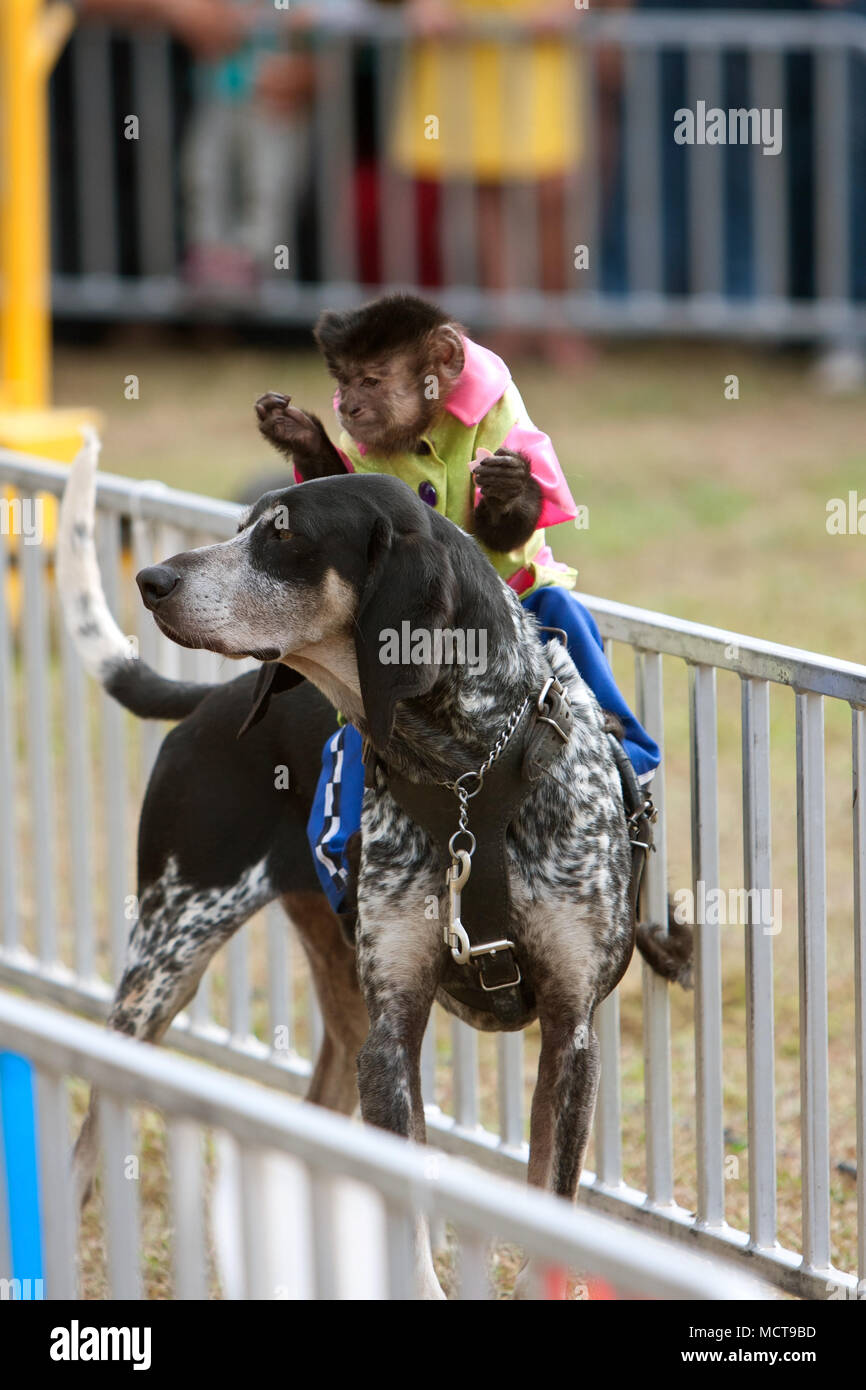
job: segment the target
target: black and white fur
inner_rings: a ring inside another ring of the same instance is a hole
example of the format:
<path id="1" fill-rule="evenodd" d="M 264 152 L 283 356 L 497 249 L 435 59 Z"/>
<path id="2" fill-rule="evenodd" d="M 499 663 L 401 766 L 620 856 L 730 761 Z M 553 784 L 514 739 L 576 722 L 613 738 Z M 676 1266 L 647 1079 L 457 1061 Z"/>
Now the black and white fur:
<path id="1" fill-rule="evenodd" d="M 537 1000 L 542 1046 L 531 1121 L 530 1181 L 572 1198 L 576 1190 L 594 1109 L 599 1063 L 592 1016 L 629 964 L 634 942 L 628 895 L 630 855 L 620 787 L 597 702 L 558 642 L 541 645 L 534 619 L 495 573 L 472 539 L 421 502 L 401 481 L 380 475 L 325 478 L 261 498 L 234 539 L 173 557 L 137 577 L 160 628 L 177 641 L 234 657 L 255 656 L 276 661 L 308 680 L 274 697 L 265 716 L 240 743 L 235 738 L 253 693 L 252 676 L 209 689 L 168 682 L 126 656 L 126 645 L 103 601 L 91 543 L 96 447 L 92 439 L 73 468 L 60 522 L 59 576 L 68 623 L 87 665 L 122 702 L 140 713 L 185 719 L 165 740 L 147 791 L 138 841 L 141 908 L 111 1018 L 113 1027 L 156 1042 L 194 992 L 212 953 L 262 904 L 279 896 L 301 932 L 322 1001 L 326 1035 L 310 1098 L 349 1112 L 355 1104 L 354 1060 L 364 1118 L 399 1134 L 425 1139 L 419 1068 L 421 1042 L 433 999 L 459 1010 L 438 988 L 447 951 L 431 902 L 444 899 L 434 846 L 381 786 L 365 791 L 358 898 L 357 965 L 364 1002 L 355 987 L 350 953 L 316 884 L 304 831 L 324 740 L 335 725 L 335 705 L 368 737 L 384 762 L 420 782 L 453 778 L 483 762 L 508 715 L 553 672 L 567 688 L 575 715 L 567 747 L 522 806 L 508 836 L 513 920 L 503 924 Z M 408 619 L 413 628 L 487 629 L 488 666 L 393 667 L 378 661 L 380 633 Z M 96 1108 L 79 1144 L 79 1168 L 85 1190 L 95 1158 Z M 292 793 L 275 792 L 273 768 L 288 763 Z M 439 1291 L 430 1261 L 422 1252 L 421 1279 L 429 1295 Z M 490 1023 L 460 1009 L 469 1023 Z"/>

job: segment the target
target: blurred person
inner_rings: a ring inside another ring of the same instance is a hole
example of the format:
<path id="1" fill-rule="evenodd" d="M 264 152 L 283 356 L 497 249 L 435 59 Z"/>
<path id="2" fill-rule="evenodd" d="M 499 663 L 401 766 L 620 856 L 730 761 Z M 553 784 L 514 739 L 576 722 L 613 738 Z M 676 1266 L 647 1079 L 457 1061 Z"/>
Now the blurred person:
<path id="1" fill-rule="evenodd" d="M 117 24 L 146 25 L 166 30 L 202 58 L 217 58 L 236 48 L 242 38 L 242 28 L 239 17 L 230 0 L 77 0 L 77 11 L 84 20 L 103 20 Z"/>
<path id="2" fill-rule="evenodd" d="M 273 6 L 265 0 L 233 0 L 242 36 L 229 53 L 211 59 L 199 58 L 192 72 L 196 105 L 183 150 L 183 178 L 187 215 L 187 277 L 194 286 L 240 290 L 251 287 L 266 269 L 273 269 L 277 246 L 285 243 L 283 229 L 291 191 L 298 191 L 306 175 L 309 138 L 308 113 L 313 91 L 312 61 L 306 53 L 282 53 L 283 41 L 277 29 L 261 29 L 261 22 L 274 16 Z"/>
<path id="3" fill-rule="evenodd" d="M 487 290 L 523 288 L 509 283 L 507 243 L 533 231 L 508 223 L 507 190 L 517 185 L 532 188 L 537 213 L 538 282 L 550 294 L 565 290 L 571 265 L 565 232 L 565 208 L 569 181 L 577 178 L 583 154 L 580 71 L 562 33 L 578 18 L 572 0 L 410 0 L 406 7 L 408 28 L 416 36 L 400 79 L 390 156 L 401 171 L 425 186 L 460 180 L 471 182 L 477 190 L 477 249 L 480 284 Z M 465 20 L 501 14 L 528 21 L 529 34 L 509 43 L 465 37 Z M 546 359 L 565 366 L 582 360 L 587 352 L 577 337 L 561 326 L 551 325 L 539 344 Z M 496 349 L 509 355 L 528 343 L 522 334 L 498 335 Z"/>
<path id="4" fill-rule="evenodd" d="M 290 190 L 299 186 L 307 173 L 308 111 L 313 89 L 312 63 L 308 53 L 286 51 L 283 35 L 277 28 L 261 31 L 262 21 L 274 23 L 275 10 L 270 0 L 79 0 L 80 18 L 124 25 L 164 29 L 191 51 L 196 105 L 182 155 L 183 179 L 187 210 L 187 274 L 194 284 L 233 291 L 252 286 L 261 270 L 274 264 L 275 246 L 284 242 L 282 230 Z M 285 33 L 304 29 L 309 11 L 301 9 L 286 19 Z"/>

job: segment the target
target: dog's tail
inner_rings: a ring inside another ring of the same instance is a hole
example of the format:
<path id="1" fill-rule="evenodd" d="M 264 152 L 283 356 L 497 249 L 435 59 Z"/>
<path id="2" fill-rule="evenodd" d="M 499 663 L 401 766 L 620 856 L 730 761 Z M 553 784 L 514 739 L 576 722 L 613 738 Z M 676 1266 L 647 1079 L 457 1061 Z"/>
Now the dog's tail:
<path id="1" fill-rule="evenodd" d="M 666 933 L 659 925 L 639 924 L 636 934 L 636 945 L 641 954 L 655 973 L 673 983 L 679 983 L 685 990 L 693 987 L 694 940 L 691 926 L 676 922 L 670 901 L 668 905 L 668 924 Z"/>
<path id="2" fill-rule="evenodd" d="M 101 445 L 95 430 L 87 429 L 83 446 L 71 467 L 60 510 L 57 550 L 57 580 L 66 626 L 85 667 L 122 706 L 141 718 L 180 719 L 193 711 L 214 686 L 166 679 L 131 653 L 129 641 L 120 630 L 109 609 L 102 586 L 94 541 L 95 479 Z"/>

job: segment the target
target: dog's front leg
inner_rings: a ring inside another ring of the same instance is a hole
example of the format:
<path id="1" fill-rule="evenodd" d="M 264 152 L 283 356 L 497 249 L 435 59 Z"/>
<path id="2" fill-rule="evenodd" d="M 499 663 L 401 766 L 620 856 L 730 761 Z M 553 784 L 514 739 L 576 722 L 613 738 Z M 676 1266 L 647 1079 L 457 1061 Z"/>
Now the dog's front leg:
<path id="1" fill-rule="evenodd" d="M 546 1187 L 557 1195 L 575 1199 L 592 1123 L 600 1071 L 599 1045 L 588 1014 L 581 1017 L 541 1021 L 542 1041 L 537 1087 L 533 1101 L 530 1136 L 529 1182 Z"/>
<path id="2" fill-rule="evenodd" d="M 599 1047 L 588 1009 L 559 1006 L 547 1012 L 540 1001 L 539 1011 L 542 1041 L 537 1081 L 531 1112 L 530 1137 L 529 1182 L 572 1200 L 576 1194 L 592 1124 L 600 1072 Z M 541 1298 L 539 1271 L 531 1260 L 522 1267 L 515 1283 L 514 1297 L 524 1299 Z"/>
<path id="3" fill-rule="evenodd" d="M 370 1031 L 358 1057 L 358 1082 L 363 1120 L 419 1143 L 425 1142 L 426 1134 L 421 1086 L 421 1045 L 441 972 L 443 948 L 439 923 L 425 915 L 425 898 L 414 896 L 408 906 L 404 894 L 385 900 L 386 895 L 364 891 L 363 880 L 359 894 L 359 923 L 357 933 L 358 969 L 370 1019 Z M 417 1218 L 415 1230 L 415 1280 L 418 1297 L 438 1300 L 445 1297 L 434 1270 L 426 1217 Z"/>

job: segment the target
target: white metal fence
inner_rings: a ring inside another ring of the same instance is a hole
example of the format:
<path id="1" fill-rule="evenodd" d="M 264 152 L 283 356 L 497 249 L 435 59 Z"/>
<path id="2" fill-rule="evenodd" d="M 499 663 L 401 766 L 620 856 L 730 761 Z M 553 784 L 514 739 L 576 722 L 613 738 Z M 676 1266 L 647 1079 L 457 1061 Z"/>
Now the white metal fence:
<path id="1" fill-rule="evenodd" d="M 690 333 L 863 342 L 866 332 L 866 261 L 861 233 L 866 175 L 866 16 L 738 12 L 575 13 L 556 41 L 569 53 L 579 155 L 565 171 L 556 285 L 540 270 L 541 206 L 537 180 L 503 182 L 504 285 L 483 275 L 477 191 L 468 177 L 443 179 L 425 203 L 413 179 L 391 156 L 406 67 L 417 47 L 398 8 L 351 4 L 319 7 L 307 41 L 315 76 L 311 107 L 286 140 L 287 186 L 280 223 L 288 264 L 236 296 L 229 312 L 266 323 L 308 324 L 321 307 L 344 308 L 381 286 L 423 285 L 460 317 L 477 325 L 568 325 L 608 333 Z M 119 319 L 199 317 L 226 312 L 226 299 L 190 285 L 181 271 L 186 243 L 182 148 L 190 127 L 175 52 L 164 35 L 122 36 L 103 27 L 82 24 L 53 84 L 54 307 L 61 316 Z M 703 109 L 783 112 L 782 150 L 767 158 L 760 142 L 739 148 L 674 143 L 675 111 Z M 506 66 L 528 40 L 517 22 L 499 14 L 466 30 L 499 45 Z M 424 249 L 423 223 L 434 229 L 435 254 Z M 130 112 L 139 120 L 136 139 L 125 138 Z M 467 147 L 472 144 L 471 106 L 467 105 Z M 587 247 L 588 264 L 579 264 L 576 247 Z"/>
<path id="2" fill-rule="evenodd" d="M 735 935 L 698 918 L 693 1063 L 672 1051 L 671 1010 L 682 1021 L 683 998 L 643 968 L 642 1001 L 627 981 L 598 1013 L 603 1065 L 591 1170 L 581 1180 L 584 1201 L 693 1244 L 744 1256 L 765 1279 L 809 1297 L 856 1296 L 866 1273 L 866 1135 L 864 1009 L 866 1002 L 866 814 L 859 791 L 866 785 L 866 668 L 588 597 L 626 685 L 622 655 L 633 658 L 635 705 L 677 776 L 655 778 L 660 832 L 647 879 L 650 917 L 665 921 L 667 888 L 766 890 L 790 882 L 785 898 L 797 904 L 797 928 L 780 934 L 753 910 Z M 104 1017 L 127 933 L 126 904 L 135 889 L 130 850 L 142 783 L 160 731 L 127 716 L 100 692 L 90 691 L 58 622 L 48 548 L 0 539 L 0 846 L 3 922 L 0 979 L 68 1007 Z M 239 932 L 228 947 L 227 970 L 214 964 L 185 1020 L 171 1030 L 172 1045 L 239 1073 L 293 1090 L 303 1090 L 317 1039 L 315 1014 L 280 916 Z M 432 1142 L 504 1173 L 523 1172 L 533 1034 L 482 1037 L 443 1015 L 432 1023 L 424 1049 L 424 1083 Z M 237 507 L 103 473 L 97 491 L 104 580 L 121 625 L 140 634 L 141 654 L 164 670 L 202 676 L 214 670 L 212 657 L 180 651 L 159 639 L 124 578 L 123 527 L 129 527 L 135 568 L 207 537 L 234 534 Z M 65 468 L 0 451 L 0 479 L 24 496 L 62 492 Z M 858 1230 L 857 1250 L 836 1267 L 833 1240 L 844 1225 Z M 786 710 L 797 766 L 778 743 Z M 838 1159 L 856 1154 L 856 1180 L 839 1177 Z M 833 953 L 833 1012 L 828 1016 L 828 941 Z M 830 801 L 825 794 L 825 707 L 828 725 Z M 745 1150 L 749 1173 L 731 1182 Z M 635 1042 L 634 1020 L 642 1015 L 643 1047 Z M 728 1131 L 740 1119 L 746 1130 L 739 1139 Z M 742 1029 L 730 1025 L 742 1004 Z M 691 827 L 691 860 L 683 857 Z"/>
<path id="3" fill-rule="evenodd" d="M 553 1198 L 311 1106 L 300 1105 L 263 1089 L 0 991 L 0 1047 L 31 1059 L 36 1069 L 37 1146 L 45 1244 L 45 1297 L 65 1299 L 78 1297 L 75 1206 L 69 1170 L 69 1083 L 77 1077 L 100 1087 L 104 1136 L 104 1220 L 108 1297 L 133 1300 L 142 1296 L 142 1243 L 133 1117 L 135 1103 L 158 1108 L 166 1121 L 170 1182 L 171 1266 L 175 1298 L 200 1299 L 208 1295 L 207 1235 L 212 1223 L 205 1194 L 209 1184 L 204 1138 L 206 1127 L 227 1138 L 239 1153 L 233 1180 L 241 1225 L 236 1297 L 258 1298 L 414 1298 L 413 1247 L 416 1215 L 455 1229 L 454 1280 L 462 1300 L 491 1298 L 486 1266 L 490 1241 L 514 1243 L 546 1266 L 601 1278 L 621 1295 L 697 1300 L 760 1298 L 768 1291 L 746 1273 L 688 1252 L 671 1257 L 670 1244 Z M 0 1270 L 8 1267 L 2 1242 L 7 1211 L 0 1191 Z"/>

